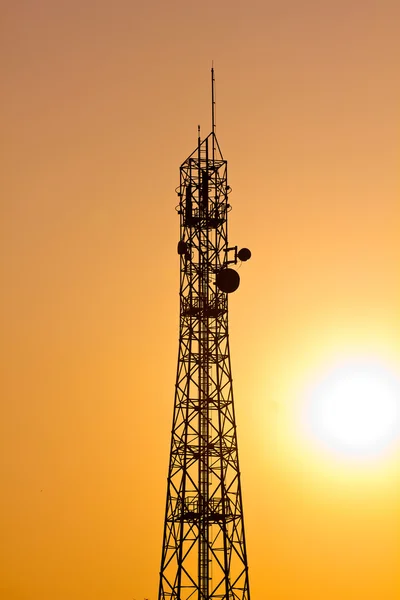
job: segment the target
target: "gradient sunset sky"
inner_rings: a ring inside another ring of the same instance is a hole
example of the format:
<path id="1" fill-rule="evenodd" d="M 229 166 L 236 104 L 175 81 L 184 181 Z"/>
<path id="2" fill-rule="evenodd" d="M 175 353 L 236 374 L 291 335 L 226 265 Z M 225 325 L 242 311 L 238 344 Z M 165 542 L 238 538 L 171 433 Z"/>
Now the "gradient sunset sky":
<path id="1" fill-rule="evenodd" d="M 228 165 L 231 188 L 230 244 L 250 247 L 254 257 L 240 270 L 242 285 L 230 299 L 230 334 L 252 600 L 397 600 L 400 595 L 399 452 L 359 464 L 325 454 L 314 441 L 301 438 L 297 418 L 305 387 L 340 359 L 369 357 L 400 373 L 400 3 L 396 0 L 169 1 L 17 0 L 1 4 L 2 102 L 2 389 L 0 428 L 0 573 L 0 600 L 156 600 L 161 549 L 178 337 L 179 298 L 178 218 L 175 211 L 180 165 L 196 146 L 198 123 L 204 136 L 210 131 L 210 62 L 216 69 L 217 135 Z"/>

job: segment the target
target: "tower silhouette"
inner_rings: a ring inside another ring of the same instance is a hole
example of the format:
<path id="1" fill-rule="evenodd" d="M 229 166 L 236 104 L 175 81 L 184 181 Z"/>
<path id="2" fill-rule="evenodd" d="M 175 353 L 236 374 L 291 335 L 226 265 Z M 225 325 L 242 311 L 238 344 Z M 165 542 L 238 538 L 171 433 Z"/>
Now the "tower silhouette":
<path id="1" fill-rule="evenodd" d="M 227 162 L 223 157 L 215 134 L 215 82 L 213 68 L 211 74 L 212 106 L 212 132 L 202 141 L 199 132 L 197 147 L 180 167 L 179 203 L 177 209 L 180 219 L 180 238 L 178 244 L 180 259 L 180 316 L 179 347 L 163 541 L 158 600 L 250 600 L 248 571 L 232 382 L 228 329 L 228 295 L 237 289 L 240 281 L 238 272 L 230 266 L 249 259 L 251 254 L 247 248 L 228 247 L 228 217 L 231 207 L 228 201 Z"/>

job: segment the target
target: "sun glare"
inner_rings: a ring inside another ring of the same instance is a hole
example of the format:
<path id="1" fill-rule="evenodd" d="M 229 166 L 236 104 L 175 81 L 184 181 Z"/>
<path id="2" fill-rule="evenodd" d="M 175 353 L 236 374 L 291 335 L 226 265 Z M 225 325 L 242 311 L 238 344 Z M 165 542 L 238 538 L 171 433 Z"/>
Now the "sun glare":
<path id="1" fill-rule="evenodd" d="M 398 377 L 388 368 L 375 364 L 358 362 L 344 364 L 327 373 L 311 391 L 306 406 L 305 417 L 307 429 L 312 436 L 333 452 L 348 456 L 366 457 L 379 455 L 389 449 L 399 437 L 400 413 L 400 382 Z"/>

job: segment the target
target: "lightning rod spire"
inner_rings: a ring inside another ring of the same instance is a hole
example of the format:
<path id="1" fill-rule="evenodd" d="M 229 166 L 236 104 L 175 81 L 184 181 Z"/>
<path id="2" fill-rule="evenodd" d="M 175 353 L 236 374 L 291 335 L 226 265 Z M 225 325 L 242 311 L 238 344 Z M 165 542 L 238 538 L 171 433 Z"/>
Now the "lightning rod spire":
<path id="1" fill-rule="evenodd" d="M 212 132 L 215 136 L 215 130 L 216 126 L 215 119 L 215 79 L 214 69 L 212 65 L 211 72 L 211 84 L 212 104 Z"/>

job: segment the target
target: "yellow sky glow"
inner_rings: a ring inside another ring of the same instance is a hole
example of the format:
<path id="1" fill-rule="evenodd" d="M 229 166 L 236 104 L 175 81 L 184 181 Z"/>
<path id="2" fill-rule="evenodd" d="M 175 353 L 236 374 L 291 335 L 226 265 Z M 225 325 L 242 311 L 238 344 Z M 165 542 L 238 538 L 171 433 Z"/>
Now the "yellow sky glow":
<path id="1" fill-rule="evenodd" d="M 175 210 L 179 166 L 196 145 L 198 122 L 204 136 L 210 131 L 210 61 L 216 68 L 217 134 L 229 166 L 230 202 L 230 244 L 251 248 L 252 258 L 241 272 L 241 287 L 230 300 L 230 335 L 252 600 L 397 600 L 400 594 L 399 499 L 398 449 L 378 459 L 359 463 L 324 452 L 319 445 L 304 437 L 298 420 L 306 388 L 341 360 L 371 356 L 400 374 L 399 124 L 400 3 L 392 1 L 312 0 L 183 3 L 74 0 L 43 2 L 11 2 L 2 12 L 2 90 L 2 359 L 0 599 L 9 600 L 156 600 L 161 547 L 177 349 L 179 264 L 175 248 L 180 230 Z"/>

